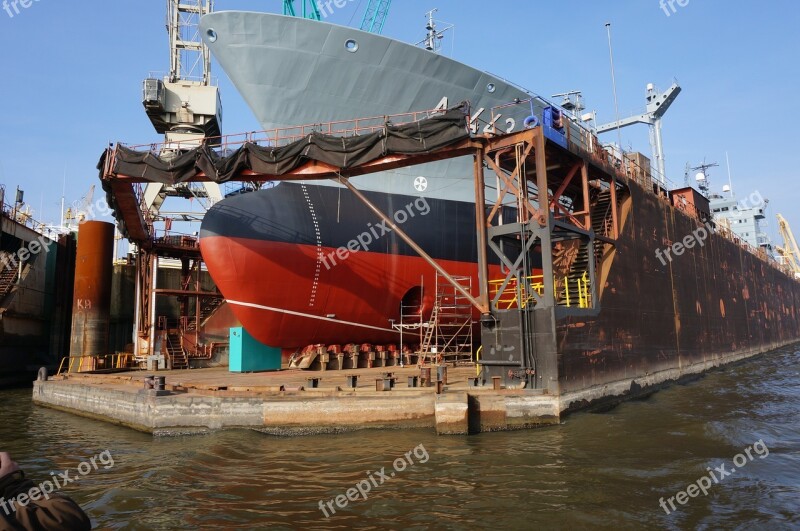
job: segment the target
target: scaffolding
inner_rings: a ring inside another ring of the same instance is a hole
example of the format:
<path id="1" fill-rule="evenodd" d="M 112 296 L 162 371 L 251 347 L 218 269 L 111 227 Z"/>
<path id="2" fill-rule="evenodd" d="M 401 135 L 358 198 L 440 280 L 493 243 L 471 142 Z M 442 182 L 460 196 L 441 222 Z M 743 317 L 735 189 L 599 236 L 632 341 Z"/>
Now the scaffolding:
<path id="1" fill-rule="evenodd" d="M 437 272 L 435 287 L 436 298 L 430 319 L 426 324 L 422 343 L 420 349 L 420 363 L 452 363 L 453 365 L 471 363 L 473 359 L 473 331 L 475 322 L 473 319 L 472 304 L 455 286 Z M 452 276 L 453 280 L 468 292 L 472 293 L 472 278 L 468 276 Z"/>

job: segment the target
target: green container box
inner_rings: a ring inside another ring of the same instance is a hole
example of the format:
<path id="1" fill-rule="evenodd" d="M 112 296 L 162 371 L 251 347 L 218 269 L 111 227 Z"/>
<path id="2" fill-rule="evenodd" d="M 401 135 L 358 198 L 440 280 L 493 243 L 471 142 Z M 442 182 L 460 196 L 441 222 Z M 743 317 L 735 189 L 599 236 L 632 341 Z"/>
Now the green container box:
<path id="1" fill-rule="evenodd" d="M 229 372 L 237 373 L 281 370 L 281 349 L 264 345 L 255 339 L 242 327 L 230 328 L 230 343 Z"/>

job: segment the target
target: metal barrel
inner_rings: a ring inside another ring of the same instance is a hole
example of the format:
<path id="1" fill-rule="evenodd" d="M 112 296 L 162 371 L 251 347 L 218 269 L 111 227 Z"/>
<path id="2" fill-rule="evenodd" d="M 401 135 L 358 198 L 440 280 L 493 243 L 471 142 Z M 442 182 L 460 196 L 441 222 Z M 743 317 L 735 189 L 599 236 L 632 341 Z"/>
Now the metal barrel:
<path id="1" fill-rule="evenodd" d="M 72 329 L 70 348 L 70 357 L 108 354 L 110 310 L 113 258 L 114 224 L 97 221 L 85 221 L 79 227 L 75 271 Z M 73 364 L 72 371 L 93 370 L 90 358 L 82 358 L 80 363 Z"/>

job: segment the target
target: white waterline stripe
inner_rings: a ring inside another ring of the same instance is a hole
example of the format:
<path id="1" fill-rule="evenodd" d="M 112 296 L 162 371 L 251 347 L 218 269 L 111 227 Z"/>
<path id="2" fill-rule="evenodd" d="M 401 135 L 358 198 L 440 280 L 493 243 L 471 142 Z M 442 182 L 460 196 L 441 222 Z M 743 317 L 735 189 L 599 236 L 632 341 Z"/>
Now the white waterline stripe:
<path id="1" fill-rule="evenodd" d="M 387 329 L 359 323 L 341 320 L 304 313 L 283 309 L 239 301 L 227 300 L 227 303 L 241 306 L 265 310 L 280 313 L 325 321 L 371 329 L 380 331 L 391 332 L 399 334 L 399 331 L 392 329 Z"/>

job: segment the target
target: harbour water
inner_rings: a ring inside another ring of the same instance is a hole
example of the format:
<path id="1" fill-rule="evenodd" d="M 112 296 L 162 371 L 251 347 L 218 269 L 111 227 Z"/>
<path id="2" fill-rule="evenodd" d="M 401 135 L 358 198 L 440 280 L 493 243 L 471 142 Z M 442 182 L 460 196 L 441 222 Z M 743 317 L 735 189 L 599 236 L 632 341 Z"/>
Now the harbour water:
<path id="1" fill-rule="evenodd" d="M 8 451 L 37 483 L 69 469 L 80 479 L 62 488 L 85 508 L 99 529 L 170 529 L 204 527 L 222 529 L 343 529 L 347 528 L 402 529 L 660 528 L 793 529 L 800 528 L 800 355 L 797 345 L 709 373 L 696 381 L 671 387 L 642 400 L 625 403 L 609 411 L 571 415 L 559 426 L 527 431 L 482 434 L 468 437 L 439 437 L 431 430 L 373 431 L 285 439 L 248 431 L 230 431 L 201 436 L 156 438 L 123 428 L 32 405 L 29 390 L 1 391 L 0 450 Z M 703 477 L 709 478 L 706 495 L 675 497 Z M 85 474 L 75 471 L 83 462 L 106 451 L 114 458 L 100 461 Z M 719 472 L 709 475 L 723 465 L 729 476 L 722 478 Z"/>

